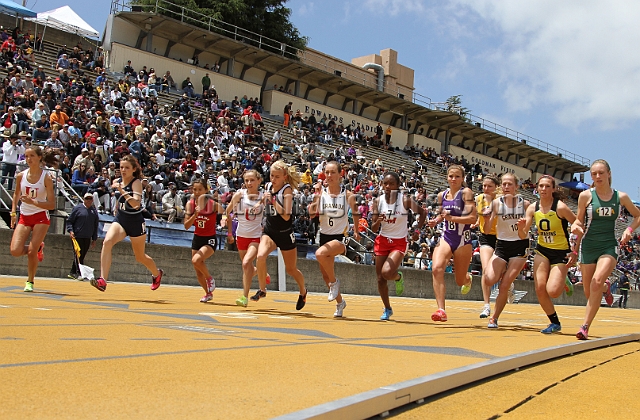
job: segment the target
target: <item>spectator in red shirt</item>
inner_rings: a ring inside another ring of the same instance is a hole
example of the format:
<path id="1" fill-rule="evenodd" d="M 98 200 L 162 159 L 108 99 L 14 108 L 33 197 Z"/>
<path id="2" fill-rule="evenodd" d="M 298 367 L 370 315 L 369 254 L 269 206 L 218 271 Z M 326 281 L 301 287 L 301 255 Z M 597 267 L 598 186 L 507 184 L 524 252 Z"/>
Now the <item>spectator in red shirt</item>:
<path id="1" fill-rule="evenodd" d="M 115 152 L 118 153 L 122 157 L 126 155 L 130 154 L 130 150 L 129 150 L 127 141 L 123 139 L 120 144 L 120 145 L 116 147 Z"/>
<path id="2" fill-rule="evenodd" d="M 192 153 L 187 153 L 185 158 L 181 165 L 180 166 L 180 172 L 185 172 L 187 168 L 188 165 L 191 165 L 191 168 L 196 168 L 196 163 L 191 154 Z"/>

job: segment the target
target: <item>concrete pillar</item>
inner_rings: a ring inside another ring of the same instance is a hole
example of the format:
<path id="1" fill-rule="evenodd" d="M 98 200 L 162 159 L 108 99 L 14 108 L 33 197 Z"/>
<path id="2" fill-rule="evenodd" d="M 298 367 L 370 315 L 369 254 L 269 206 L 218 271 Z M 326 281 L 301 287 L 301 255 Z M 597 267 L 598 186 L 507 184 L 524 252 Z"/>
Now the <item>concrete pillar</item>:
<path id="1" fill-rule="evenodd" d="M 148 32 L 147 34 L 146 41 L 146 51 L 152 53 L 153 53 L 153 36 L 152 32 Z"/>
<path id="2" fill-rule="evenodd" d="M 232 57 L 230 57 L 227 64 L 227 76 L 233 77 L 234 75 L 234 69 L 235 59 Z"/>

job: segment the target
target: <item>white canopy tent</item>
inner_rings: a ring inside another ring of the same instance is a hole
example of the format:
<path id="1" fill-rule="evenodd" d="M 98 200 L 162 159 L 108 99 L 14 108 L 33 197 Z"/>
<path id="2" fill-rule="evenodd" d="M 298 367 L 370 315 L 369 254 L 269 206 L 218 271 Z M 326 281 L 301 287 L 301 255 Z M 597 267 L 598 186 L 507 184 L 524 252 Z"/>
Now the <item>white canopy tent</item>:
<path id="1" fill-rule="evenodd" d="M 26 20 L 32 21 L 39 25 L 43 25 L 45 28 L 43 32 L 43 38 L 47 27 L 51 27 L 70 33 L 86 37 L 95 39 L 99 38 L 99 33 L 87 23 L 68 6 L 64 6 L 59 8 L 37 14 L 37 17 L 33 18 L 27 18 Z"/>

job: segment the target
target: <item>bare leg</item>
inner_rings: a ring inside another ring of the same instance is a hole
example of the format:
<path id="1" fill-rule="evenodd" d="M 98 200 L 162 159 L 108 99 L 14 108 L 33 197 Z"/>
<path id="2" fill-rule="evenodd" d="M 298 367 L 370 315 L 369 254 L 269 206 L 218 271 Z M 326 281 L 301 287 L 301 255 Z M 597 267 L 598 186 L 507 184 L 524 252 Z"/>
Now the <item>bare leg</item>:
<path id="1" fill-rule="evenodd" d="M 256 262 L 256 266 L 258 274 L 258 279 L 260 291 L 261 290 L 266 292 L 267 261 L 267 256 L 277 248 L 275 244 L 271 238 L 266 235 L 262 235 L 260 243 L 258 247 L 258 252 Z"/>
<path id="2" fill-rule="evenodd" d="M 145 253 L 146 239 L 146 235 L 142 235 L 135 238 L 130 238 L 131 243 L 134 254 L 136 258 L 136 261 L 144 265 L 151 273 L 155 277 L 159 276 L 159 272 L 155 263 L 154 260 Z"/>
<path id="3" fill-rule="evenodd" d="M 297 283 L 300 291 L 300 295 L 306 295 L 305 281 L 302 273 L 297 268 L 297 251 L 294 247 L 294 249 L 285 251 L 281 251 L 284 261 L 287 274 L 293 277 Z M 266 282 L 266 274 L 265 276 L 265 284 Z"/>
<path id="4" fill-rule="evenodd" d="M 399 279 L 398 269 L 400 266 L 404 257 L 403 253 L 396 251 L 392 251 L 386 258 L 378 256 L 376 256 L 376 271 L 378 273 L 378 289 L 383 303 L 387 309 L 391 308 L 389 299 L 388 286 L 387 281 L 394 281 Z"/>
<path id="5" fill-rule="evenodd" d="M 599 258 L 596 264 L 582 265 L 583 282 L 585 290 L 588 286 L 590 290 L 586 307 L 583 325 L 590 326 L 594 319 L 600 307 L 602 298 L 603 289 L 606 287 L 605 282 L 611 274 L 616 264 L 616 260 L 612 256 L 604 255 Z"/>
<path id="6" fill-rule="evenodd" d="M 551 268 L 548 259 L 536 254 L 534 258 L 534 267 L 533 269 L 534 273 L 535 290 L 539 303 L 546 315 L 550 315 L 555 313 L 555 308 L 547 289 L 547 286 L 549 274 Z"/>
<path id="7" fill-rule="evenodd" d="M 490 261 L 493 254 L 493 248 L 486 246 L 482 246 L 480 249 L 480 255 L 482 267 L 482 276 L 481 280 L 483 296 L 484 301 L 485 305 L 489 305 L 490 303 L 491 285 L 488 284 L 486 280 L 486 267 L 488 267 Z"/>
<path id="8" fill-rule="evenodd" d="M 244 297 L 248 297 L 249 295 L 252 282 L 252 278 L 257 274 L 257 268 L 253 265 L 253 261 L 255 260 L 258 254 L 258 250 L 259 246 L 257 243 L 251 243 L 246 251 L 239 251 L 240 257 L 242 261 L 243 275 L 243 291 Z M 265 276 L 265 288 L 266 286 L 266 274 Z"/>
<path id="9" fill-rule="evenodd" d="M 39 261 L 37 255 L 39 249 L 49 229 L 49 225 L 45 224 L 38 224 L 33 227 L 28 253 L 28 281 L 33 284 L 36 273 Z"/>
<path id="10" fill-rule="evenodd" d="M 126 233 L 120 224 L 114 221 L 109 229 L 104 239 L 101 254 L 101 277 L 106 281 L 108 278 L 112 261 L 112 249 L 115 244 L 121 241 L 126 237 Z"/>
<path id="11" fill-rule="evenodd" d="M 445 301 L 446 289 L 444 276 L 446 267 L 452 255 L 450 246 L 446 241 L 441 239 L 438 243 L 433 252 L 432 265 L 432 269 L 433 287 L 438 309 L 445 310 Z"/>
<path id="12" fill-rule="evenodd" d="M 337 255 L 342 255 L 345 251 L 345 245 L 336 240 L 334 240 L 327 243 L 318 249 L 315 254 L 324 280 L 327 285 L 336 281 L 334 265 L 334 260 Z M 336 303 L 341 303 L 343 299 L 340 292 L 336 298 Z"/>
<path id="13" fill-rule="evenodd" d="M 526 258 L 511 258 L 508 264 L 501 281 L 499 289 L 499 294 L 496 300 L 494 314 L 494 319 L 498 319 L 507 302 L 509 288 L 517 276 L 523 268 L 526 262 Z"/>
<path id="14" fill-rule="evenodd" d="M 210 278 L 210 274 L 206 265 L 206 261 L 210 256 L 214 254 L 214 250 L 210 247 L 205 245 L 198 250 L 192 250 L 192 263 L 196 272 L 197 278 L 199 283 L 204 290 L 207 295 L 209 293 L 208 286 L 206 280 Z"/>

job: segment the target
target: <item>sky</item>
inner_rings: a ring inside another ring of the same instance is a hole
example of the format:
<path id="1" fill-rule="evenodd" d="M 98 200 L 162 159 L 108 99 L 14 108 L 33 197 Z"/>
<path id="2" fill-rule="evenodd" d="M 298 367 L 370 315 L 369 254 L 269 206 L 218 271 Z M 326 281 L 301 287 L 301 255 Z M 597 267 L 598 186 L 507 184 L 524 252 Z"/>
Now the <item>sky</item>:
<path id="1" fill-rule="evenodd" d="M 640 173 L 633 169 L 639 160 L 637 135 L 640 131 L 640 55 L 636 53 L 640 40 L 640 2 L 584 0 L 394 0 L 288 0 L 287 5 L 292 11 L 291 19 L 302 35 L 309 37 L 309 47 L 346 61 L 391 47 L 397 51 L 399 63 L 415 70 L 415 92 L 442 103 L 451 95 L 462 95 L 462 105 L 478 116 L 593 160 L 605 159 L 611 164 L 614 187 L 628 193 L 634 199 L 640 199 Z M 68 5 L 101 34 L 112 3 L 108 0 L 27 0 L 27 6 L 38 12 Z"/>

